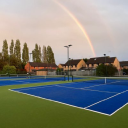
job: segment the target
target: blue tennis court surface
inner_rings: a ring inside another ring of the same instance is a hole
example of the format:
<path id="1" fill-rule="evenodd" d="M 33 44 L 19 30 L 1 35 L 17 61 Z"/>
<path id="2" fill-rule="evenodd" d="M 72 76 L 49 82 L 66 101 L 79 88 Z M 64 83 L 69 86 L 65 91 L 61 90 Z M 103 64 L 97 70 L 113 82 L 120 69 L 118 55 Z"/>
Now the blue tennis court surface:
<path id="1" fill-rule="evenodd" d="M 25 88 L 15 89 L 11 90 L 14 91 L 22 93 L 29 95 L 35 96 L 41 98 L 54 101 L 68 105 L 91 111 L 96 112 L 107 115 L 113 115 L 113 114 L 124 106 L 127 105 L 128 101 L 128 86 L 124 85 L 119 85 L 119 82 L 116 86 L 116 83 L 106 84 L 97 84 L 85 82 L 76 82 L 72 83 L 69 83 L 53 85 L 42 86 Z"/>
<path id="2" fill-rule="evenodd" d="M 54 80 L 40 79 L 24 79 L 18 80 L 14 79 L 16 80 L 11 79 L 13 80 L 0 81 L 0 86 L 13 85 L 25 84 L 38 83 L 49 82 L 56 81 Z"/>
<path id="3" fill-rule="evenodd" d="M 29 78 L 31 79 L 27 78 L 23 77 L 24 78 L 10 77 L 0 77 L 0 86 L 13 85 L 25 84 L 38 83 L 50 82 L 59 81 L 64 81 L 64 77 L 56 78 L 57 77 L 53 78 L 37 78 L 39 77 L 35 78 Z"/>

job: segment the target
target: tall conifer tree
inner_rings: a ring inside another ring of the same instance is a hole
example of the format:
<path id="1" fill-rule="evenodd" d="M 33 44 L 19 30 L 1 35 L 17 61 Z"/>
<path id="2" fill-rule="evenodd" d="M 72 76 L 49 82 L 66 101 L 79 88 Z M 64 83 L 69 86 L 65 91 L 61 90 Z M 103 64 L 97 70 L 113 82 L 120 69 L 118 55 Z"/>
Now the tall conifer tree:
<path id="1" fill-rule="evenodd" d="M 18 68 L 21 63 L 21 51 L 20 40 L 17 39 L 15 45 L 14 50 L 14 54 L 16 58 L 17 62 L 18 66 L 17 64 Z"/>
<path id="2" fill-rule="evenodd" d="M 4 62 L 2 53 L 0 53 L 0 70 L 2 70 L 2 69 L 5 64 L 5 62 Z"/>
<path id="3" fill-rule="evenodd" d="M 4 40 L 3 43 L 2 54 L 4 61 L 8 63 L 8 45 L 7 40 Z"/>
<path id="4" fill-rule="evenodd" d="M 16 58 L 14 54 L 14 42 L 15 41 L 11 40 L 10 51 L 9 59 L 10 63 L 9 61 L 10 65 L 16 65 L 17 61 L 16 63 Z"/>
<path id="5" fill-rule="evenodd" d="M 42 55 L 41 52 L 41 47 L 39 45 L 39 61 L 41 62 Z"/>
<path id="6" fill-rule="evenodd" d="M 11 56 L 14 55 L 14 42 L 15 41 L 11 40 L 10 50 L 10 54 Z"/>
<path id="7" fill-rule="evenodd" d="M 39 44 L 35 44 L 35 48 L 32 52 L 33 56 L 33 61 L 36 62 L 41 62 L 41 50 L 40 46 L 37 45 Z"/>
<path id="8" fill-rule="evenodd" d="M 22 61 L 25 65 L 29 60 L 29 50 L 27 44 L 28 43 L 24 43 L 23 49 L 22 52 Z"/>
<path id="9" fill-rule="evenodd" d="M 43 63 L 47 63 L 47 51 L 46 46 L 43 46 L 42 55 L 43 53 L 42 60 Z"/>
<path id="10" fill-rule="evenodd" d="M 53 52 L 51 47 L 49 45 L 47 48 L 47 62 L 51 64 L 54 63 L 55 63 L 54 53 Z"/>

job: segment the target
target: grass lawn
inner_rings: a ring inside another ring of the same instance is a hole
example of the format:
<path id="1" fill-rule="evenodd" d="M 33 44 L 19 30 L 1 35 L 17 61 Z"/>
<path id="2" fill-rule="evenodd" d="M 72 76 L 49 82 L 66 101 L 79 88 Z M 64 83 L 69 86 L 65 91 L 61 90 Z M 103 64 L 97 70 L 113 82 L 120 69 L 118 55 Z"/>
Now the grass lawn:
<path id="1" fill-rule="evenodd" d="M 127 128 L 128 126 L 128 106 L 126 106 L 110 117 L 96 113 L 85 110 L 80 109 L 57 103 L 50 101 L 18 93 L 10 91 L 8 90 L 10 89 L 26 87 L 44 85 L 46 85 L 57 84 L 61 82 L 53 82 L 49 83 L 44 83 L 32 84 L 22 85 L 4 86 L 0 86 L 0 128 Z"/>

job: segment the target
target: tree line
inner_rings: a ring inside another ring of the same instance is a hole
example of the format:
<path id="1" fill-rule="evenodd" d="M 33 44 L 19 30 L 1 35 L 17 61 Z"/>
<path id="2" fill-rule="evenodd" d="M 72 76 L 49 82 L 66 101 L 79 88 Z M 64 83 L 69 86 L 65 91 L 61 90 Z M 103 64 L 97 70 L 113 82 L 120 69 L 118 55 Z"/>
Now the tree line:
<path id="1" fill-rule="evenodd" d="M 19 39 L 17 39 L 14 43 L 14 40 L 11 40 L 11 43 L 9 47 L 8 43 L 6 39 L 3 41 L 2 52 L 0 52 L 0 69 L 4 69 L 2 68 L 6 65 L 14 66 L 18 69 L 24 69 L 24 65 L 25 66 L 28 61 L 29 63 L 30 55 L 28 46 L 26 42 L 23 44 L 23 48 L 21 52 L 21 44 Z M 33 62 L 37 62 L 50 63 L 55 63 L 55 60 L 53 51 L 51 47 L 49 46 L 43 46 L 42 50 L 41 51 L 41 46 L 37 44 L 35 44 L 35 47 L 33 51 L 32 49 L 32 56 Z"/>

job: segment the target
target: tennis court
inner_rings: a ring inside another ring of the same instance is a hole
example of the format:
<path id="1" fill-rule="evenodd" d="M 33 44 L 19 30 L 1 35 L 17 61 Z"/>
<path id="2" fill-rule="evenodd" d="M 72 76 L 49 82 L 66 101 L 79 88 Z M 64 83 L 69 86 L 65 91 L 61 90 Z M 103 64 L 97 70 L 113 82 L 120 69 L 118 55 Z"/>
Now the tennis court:
<path id="1" fill-rule="evenodd" d="M 30 76 L 30 77 L 26 75 L 18 75 L 20 76 L 16 75 L 12 75 L 10 76 L 4 76 L 0 77 L 0 86 L 13 85 L 27 84 L 36 83 L 43 83 L 48 82 L 61 81 L 65 81 L 67 78 L 64 76 Z"/>
<path id="2" fill-rule="evenodd" d="M 116 78 L 107 80 L 107 83 L 104 83 L 105 79 L 94 79 L 88 80 L 82 79 L 82 81 L 76 82 L 75 81 L 75 80 L 78 81 L 77 77 L 76 79 L 75 77 L 74 82 L 70 83 L 59 84 L 53 85 L 42 86 L 25 88 L 15 89 L 10 90 L 16 92 L 25 94 L 40 98 L 56 102 L 60 103 L 74 107 L 91 111 L 106 115 L 110 116 L 112 115 L 126 105 L 127 105 L 128 101 L 128 82 L 127 78 L 123 79 L 121 78 L 116 79 Z"/>

